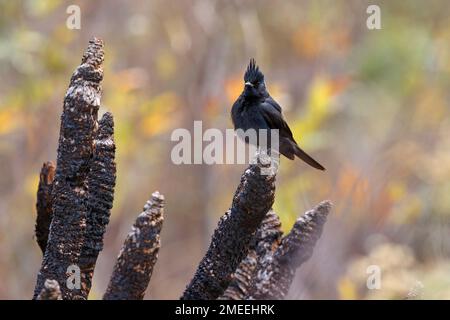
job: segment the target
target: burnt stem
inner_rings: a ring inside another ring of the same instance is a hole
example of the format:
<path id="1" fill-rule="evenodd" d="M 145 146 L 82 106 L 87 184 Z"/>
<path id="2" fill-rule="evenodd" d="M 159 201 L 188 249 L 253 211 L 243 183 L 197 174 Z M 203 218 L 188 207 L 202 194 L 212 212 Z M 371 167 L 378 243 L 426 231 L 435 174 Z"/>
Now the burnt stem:
<path id="1" fill-rule="evenodd" d="M 88 193 L 87 202 L 88 210 L 86 218 L 86 227 L 84 241 L 79 261 L 79 265 L 81 270 L 81 289 L 83 297 L 87 297 L 92 285 L 92 279 L 98 255 L 103 248 L 103 237 L 109 222 L 110 214 L 113 204 L 116 175 L 115 152 L 115 145 L 113 136 L 114 132 L 114 127 L 113 116 L 109 113 L 105 113 L 99 123 L 98 133 L 94 142 L 94 148 L 92 160 L 90 166 L 90 171 L 87 178 L 87 185 Z"/>
<path id="2" fill-rule="evenodd" d="M 200 299 L 204 300 L 215 299 L 222 295 L 232 280 L 232 275 L 240 263 L 247 255 L 250 243 L 254 236 L 255 232 L 274 202 L 275 186 L 275 174 L 261 174 L 261 170 L 267 171 L 268 165 L 264 165 L 259 162 L 250 166 L 241 177 L 240 184 L 234 196 L 231 208 L 221 218 L 212 238 L 208 251 L 200 263 L 194 276 L 181 298 L 186 299 Z"/>
<path id="3" fill-rule="evenodd" d="M 222 300 L 242 300 L 251 294 L 252 283 L 257 271 L 259 265 L 266 259 L 270 258 L 278 246 L 282 236 L 281 223 L 277 215 L 273 210 L 270 210 L 265 216 L 263 221 L 251 243 L 248 254 L 240 264 L 233 275 L 232 281 L 224 293 L 220 298 Z"/>
<path id="4" fill-rule="evenodd" d="M 35 229 L 36 240 L 44 256 L 46 248 L 48 239 L 49 230 L 52 218 L 52 197 L 51 197 L 53 186 L 53 182 L 55 174 L 55 166 L 53 162 L 49 161 L 44 163 L 41 169 L 39 182 L 37 194 L 37 200 L 36 207 L 37 213 Z"/>
<path id="5" fill-rule="evenodd" d="M 86 228 L 86 217 L 89 211 L 87 178 L 91 161 L 97 129 L 97 113 L 100 105 L 101 89 L 100 83 L 103 77 L 103 71 L 101 67 L 103 60 L 103 42 L 98 39 L 92 39 L 89 44 L 87 50 L 83 56 L 81 65 L 74 71 L 64 101 L 57 156 L 57 164 L 52 193 L 53 205 L 52 203 L 53 218 L 50 227 L 47 245 L 41 268 L 38 274 L 34 297 L 35 299 L 42 290 L 46 279 L 54 279 L 59 283 L 63 299 L 82 299 L 87 297 L 78 287 L 76 279 L 74 287 L 65 285 L 68 279 L 67 270 L 79 268 L 79 260 L 83 245 Z"/>
<path id="6" fill-rule="evenodd" d="M 151 199 L 146 204 L 143 211 L 138 217 L 126 239 L 117 259 L 107 290 L 103 297 L 104 300 L 142 300 L 150 280 L 153 270 L 153 268 L 157 261 L 160 244 L 160 233 L 162 228 L 163 218 L 164 196 L 158 192 L 154 192 Z"/>
<path id="7" fill-rule="evenodd" d="M 261 259 L 253 283 L 250 293 L 246 298 L 249 299 L 283 299 L 288 292 L 297 268 L 311 257 L 313 252 L 314 247 L 321 235 L 327 217 L 331 209 L 331 203 L 328 201 L 323 201 L 313 209 L 307 212 L 297 220 L 290 232 L 282 239 L 281 243 L 275 251 L 272 257 L 269 256 L 265 259 Z"/>
<path id="8" fill-rule="evenodd" d="M 48 280 L 48 279 L 44 282 L 44 286 L 40 293 L 37 297 L 37 300 L 62 300 L 62 296 L 59 284 L 56 280 Z"/>

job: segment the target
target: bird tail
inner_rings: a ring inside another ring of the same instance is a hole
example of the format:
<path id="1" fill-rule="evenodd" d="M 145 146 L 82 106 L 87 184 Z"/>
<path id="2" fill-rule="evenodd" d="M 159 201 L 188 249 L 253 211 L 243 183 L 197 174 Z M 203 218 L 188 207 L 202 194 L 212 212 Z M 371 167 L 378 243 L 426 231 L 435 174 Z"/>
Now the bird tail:
<path id="1" fill-rule="evenodd" d="M 325 168 L 315 160 L 299 147 L 296 144 L 294 148 L 296 150 L 294 151 L 296 156 L 311 166 L 317 169 L 321 170 L 325 170 Z"/>

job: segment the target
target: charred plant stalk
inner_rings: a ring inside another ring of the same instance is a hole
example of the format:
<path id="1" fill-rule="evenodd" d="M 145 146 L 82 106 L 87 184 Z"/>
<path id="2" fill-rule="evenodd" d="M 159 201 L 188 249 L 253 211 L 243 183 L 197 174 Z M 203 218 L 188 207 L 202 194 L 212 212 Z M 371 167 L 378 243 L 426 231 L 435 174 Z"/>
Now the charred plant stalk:
<path id="1" fill-rule="evenodd" d="M 298 219 L 289 233 L 282 239 L 281 243 L 275 251 L 272 257 L 269 256 L 260 260 L 250 293 L 247 299 L 283 299 L 288 292 L 297 268 L 311 257 L 315 245 L 321 235 L 324 224 L 331 209 L 331 202 L 324 201 Z"/>
<path id="2" fill-rule="evenodd" d="M 49 161 L 43 164 L 40 175 L 37 196 L 37 201 L 36 206 L 37 214 L 35 230 L 36 240 L 43 254 L 45 254 L 45 250 L 47 245 L 49 231 L 50 225 L 52 218 L 52 199 L 51 195 L 53 186 L 53 181 L 55 173 L 55 167 L 54 163 Z"/>
<path id="3" fill-rule="evenodd" d="M 44 256 L 34 292 L 33 299 L 87 299 L 91 287 L 93 274 L 98 255 L 103 247 L 103 236 L 108 223 L 113 202 L 116 169 L 115 162 L 114 126 L 112 114 L 106 113 L 98 123 L 97 115 L 100 104 L 103 54 L 103 42 L 95 38 L 90 43 L 80 65 L 73 74 L 65 97 L 61 123 L 56 166 L 51 162 L 45 163 L 41 171 L 37 203 L 36 238 Z M 283 238 L 278 217 L 270 208 L 274 202 L 275 184 L 275 173 L 267 162 L 259 155 L 257 164 L 251 165 L 245 172 L 235 193 L 231 207 L 221 219 L 213 235 L 208 251 L 200 263 L 194 276 L 181 298 L 190 299 L 281 299 L 287 294 L 296 269 L 309 258 L 320 235 L 331 206 L 330 202 L 323 202 L 297 220 L 289 234 Z M 126 239 L 115 265 L 104 299 L 143 299 L 158 256 L 163 218 L 164 197 L 156 191 L 145 206 Z M 80 270 L 78 282 L 75 274 L 68 274 L 69 270 Z"/>
<path id="4" fill-rule="evenodd" d="M 200 263 L 194 276 L 181 298 L 186 299 L 200 299 L 204 300 L 215 299 L 222 295 L 230 283 L 232 275 L 242 260 L 247 255 L 249 246 L 257 228 L 261 223 L 265 215 L 272 205 L 274 200 L 275 186 L 275 174 L 265 175 L 260 172 L 270 166 L 258 162 L 247 169 L 241 178 L 240 184 L 233 199 L 232 206 L 220 220 L 218 226 L 214 232 L 208 251 Z"/>
<path id="5" fill-rule="evenodd" d="M 57 164 L 52 193 L 53 202 L 52 206 L 53 216 L 47 246 L 35 289 L 34 298 L 42 291 L 46 279 L 52 279 L 59 282 L 63 299 L 81 299 L 86 298 L 86 292 L 66 285 L 67 279 L 66 271 L 68 267 L 74 265 L 79 267 L 79 260 L 83 245 L 86 228 L 86 220 L 89 209 L 87 177 L 90 171 L 90 166 L 97 126 L 97 114 L 100 103 L 101 90 L 100 83 L 103 77 L 103 71 L 101 67 L 103 60 L 103 44 L 101 40 L 93 39 L 90 43 L 82 59 L 82 63 L 73 74 L 64 101 L 57 157 Z"/>
<path id="6" fill-rule="evenodd" d="M 266 215 L 261 225 L 258 229 L 251 243 L 247 256 L 240 264 L 233 275 L 233 279 L 228 287 L 220 299 L 225 300 L 243 300 L 251 294 L 252 282 L 256 274 L 258 266 L 265 260 L 271 257 L 278 246 L 282 236 L 281 223 L 276 213 L 271 209 Z"/>
<path id="7" fill-rule="evenodd" d="M 47 279 L 44 284 L 44 286 L 40 293 L 37 297 L 37 300 L 62 300 L 62 296 L 60 288 L 58 282 L 55 280 L 49 280 Z"/>
<path id="8" fill-rule="evenodd" d="M 87 297 L 91 288 L 93 274 L 98 255 L 103 248 L 103 236 L 109 221 L 110 213 L 113 203 L 116 173 L 115 156 L 115 145 L 113 137 L 114 129 L 114 124 L 112 114 L 105 113 L 99 123 L 99 129 L 94 144 L 93 154 L 87 179 L 88 194 L 87 201 L 88 212 L 86 218 L 86 228 L 83 246 L 81 252 L 79 263 L 81 271 L 81 289 L 83 297 Z"/>
<path id="9" fill-rule="evenodd" d="M 144 295 L 152 274 L 153 268 L 156 263 L 160 246 L 160 233 L 163 221 L 163 217 L 164 197 L 159 192 L 155 192 L 145 206 L 144 211 L 138 217 L 131 231 L 127 236 L 116 263 L 106 292 L 103 299 L 108 300 L 139 300 L 143 299 Z"/>

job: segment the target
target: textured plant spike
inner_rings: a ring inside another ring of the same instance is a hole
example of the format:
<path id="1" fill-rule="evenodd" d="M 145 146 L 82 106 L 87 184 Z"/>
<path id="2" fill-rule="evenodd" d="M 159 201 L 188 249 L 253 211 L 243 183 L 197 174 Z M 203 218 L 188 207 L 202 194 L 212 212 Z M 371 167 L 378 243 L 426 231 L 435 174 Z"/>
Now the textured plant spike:
<path id="1" fill-rule="evenodd" d="M 144 207 L 144 211 L 138 217 L 126 239 L 117 259 L 109 284 L 103 299 L 108 300 L 142 300 L 153 272 L 153 268 L 157 261 L 160 244 L 160 233 L 162 228 L 163 220 L 164 196 L 157 191 L 152 194 L 151 200 L 148 201 Z"/>
<path id="2" fill-rule="evenodd" d="M 65 97 L 60 129 L 57 157 L 57 164 L 52 193 L 53 202 L 52 206 L 53 216 L 46 250 L 35 288 L 34 297 L 35 299 L 43 288 L 46 279 L 53 279 L 61 284 L 66 283 L 67 278 L 66 269 L 73 264 L 78 265 L 86 227 L 86 217 L 88 210 L 87 178 L 97 130 L 97 115 L 100 104 L 101 90 L 100 83 L 103 77 L 101 66 L 103 59 L 103 42 L 98 39 L 91 40 L 82 60 L 82 64 L 74 71 Z M 80 290 L 76 289 L 71 290 L 62 284 L 61 290 L 63 299 L 79 299 L 85 298 Z"/>
<path id="3" fill-rule="evenodd" d="M 64 107 L 61 119 L 60 139 L 58 147 L 57 170 L 56 174 L 63 174 L 66 178 L 71 179 L 75 182 L 83 181 L 88 170 L 89 158 L 92 153 L 93 145 L 93 141 L 95 137 L 97 128 L 97 115 L 100 105 L 101 91 L 101 87 L 100 83 L 103 78 L 103 69 L 100 67 L 104 57 L 103 48 L 103 42 L 98 39 L 94 39 L 89 42 L 89 46 L 83 56 L 81 65 L 77 67 L 72 76 L 64 101 Z"/>
<path id="4" fill-rule="evenodd" d="M 55 166 L 53 162 L 49 161 L 44 163 L 41 169 L 39 182 L 37 194 L 37 198 L 36 209 L 37 213 L 35 229 L 36 240 L 43 254 L 45 254 L 45 251 L 48 239 L 49 230 L 52 218 L 52 199 L 51 195 L 53 186 L 53 182 L 55 173 Z"/>
<path id="5" fill-rule="evenodd" d="M 268 256 L 267 259 L 261 260 L 254 282 L 251 293 L 246 299 L 256 299 L 260 300 L 269 299 L 283 299 L 288 292 L 297 268 L 311 257 L 315 245 L 321 235 L 324 224 L 331 209 L 331 203 L 328 201 L 323 201 L 313 209 L 307 212 L 297 220 L 290 232 L 284 237 L 272 257 Z"/>
<path id="6" fill-rule="evenodd" d="M 181 298 L 190 300 L 197 299 L 207 300 L 216 299 L 222 295 L 231 281 L 232 275 L 242 260 L 247 255 L 250 243 L 257 229 L 274 202 L 275 186 L 275 175 L 261 175 L 261 169 L 270 166 L 261 164 L 258 160 L 258 164 L 251 165 L 242 176 L 232 202 L 232 206 L 220 220 L 218 226 L 214 232 L 208 251 L 200 263 L 194 276 Z"/>
<path id="7" fill-rule="evenodd" d="M 37 300 L 62 300 L 62 296 L 59 284 L 56 280 L 51 280 L 47 279 L 46 281 L 45 279 L 44 285 L 40 293 L 37 297 Z"/>
<path id="8" fill-rule="evenodd" d="M 249 251 L 246 257 L 240 264 L 233 275 L 233 279 L 223 295 L 219 298 L 223 300 L 242 300 L 251 294 L 250 291 L 252 287 L 253 280 L 256 276 L 257 268 L 261 261 L 272 255 L 278 246 L 282 236 L 281 223 L 278 216 L 273 210 L 270 210 L 265 216 L 261 225 L 258 229 L 250 245 Z"/>
<path id="9" fill-rule="evenodd" d="M 81 252 L 79 264 L 81 271 L 81 296 L 87 298 L 92 285 L 92 279 L 98 255 L 103 248 L 103 237 L 110 219 L 110 211 L 113 205 L 115 181 L 116 181 L 116 166 L 115 162 L 114 123 L 112 113 L 105 113 L 100 121 L 96 139 L 94 141 L 94 147 L 93 154 L 90 166 L 90 171 L 87 177 L 87 188 L 88 192 L 87 201 L 87 205 L 88 209 L 86 219 L 86 228 L 83 246 Z"/>
<path id="10" fill-rule="evenodd" d="M 102 40 L 92 39 L 83 57 L 81 65 L 74 71 L 64 101 L 58 148 L 56 169 L 52 163 L 45 163 L 41 171 L 37 205 L 36 237 L 44 256 L 34 292 L 33 299 L 87 299 L 97 258 L 103 247 L 103 236 L 108 223 L 113 202 L 116 169 L 114 160 L 115 148 L 113 137 L 114 125 L 112 114 L 106 113 L 98 123 L 97 115 L 100 104 L 103 54 Z M 209 249 L 200 263 L 194 276 L 181 299 L 282 299 L 287 294 L 296 270 L 300 265 L 310 258 L 331 207 L 328 201 L 323 202 L 297 220 L 289 234 L 282 239 L 279 217 L 270 209 L 274 201 L 276 172 L 272 172 L 259 155 L 257 164 L 253 164 L 246 170 L 234 195 L 231 207 L 221 219 L 213 235 Z M 115 265 L 104 299 L 143 299 L 157 259 L 160 246 L 160 236 L 163 220 L 164 197 L 156 191 L 145 206 L 127 237 Z M 72 264 L 81 268 L 81 289 L 70 289 L 65 285 L 69 275 L 65 273 Z M 248 67 L 252 76 L 260 72 L 253 59 Z"/>

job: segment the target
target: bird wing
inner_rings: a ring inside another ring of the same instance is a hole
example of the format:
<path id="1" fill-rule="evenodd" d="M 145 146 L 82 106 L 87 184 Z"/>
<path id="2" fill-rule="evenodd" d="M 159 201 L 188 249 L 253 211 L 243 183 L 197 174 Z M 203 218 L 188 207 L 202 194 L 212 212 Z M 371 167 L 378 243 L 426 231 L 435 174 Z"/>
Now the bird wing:
<path id="1" fill-rule="evenodd" d="M 317 169 L 322 170 L 326 169 L 300 148 L 297 144 L 288 125 L 284 119 L 281 111 L 281 107 L 271 98 L 266 100 L 259 105 L 259 110 L 270 129 L 279 129 L 280 141 L 280 153 L 284 155 L 288 158 L 292 160 L 297 156 L 308 164 Z"/>
<path id="2" fill-rule="evenodd" d="M 259 105 L 261 113 L 271 130 L 272 129 L 279 129 L 280 137 L 287 137 L 291 139 L 295 142 L 291 131 L 288 125 L 284 119 L 282 113 L 281 107 L 279 105 L 276 101 L 269 97 L 269 98 Z"/>
<path id="3" fill-rule="evenodd" d="M 272 108 L 273 108 L 279 112 L 279 113 L 283 113 L 282 112 L 281 106 L 270 96 L 265 99 L 264 103 L 270 104 Z"/>

